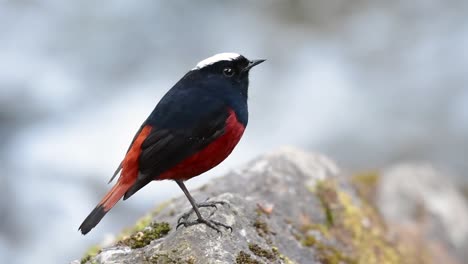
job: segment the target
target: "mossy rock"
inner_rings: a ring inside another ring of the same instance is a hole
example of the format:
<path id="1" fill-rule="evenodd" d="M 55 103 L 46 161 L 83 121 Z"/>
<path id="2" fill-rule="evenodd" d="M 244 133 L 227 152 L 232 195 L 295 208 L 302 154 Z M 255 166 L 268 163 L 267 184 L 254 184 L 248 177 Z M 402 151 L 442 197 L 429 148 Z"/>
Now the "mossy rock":
<path id="1" fill-rule="evenodd" d="M 84 264 L 91 260 L 91 259 L 101 251 L 101 247 L 99 245 L 95 245 L 91 247 L 90 247 L 84 255 L 80 261 L 80 264 Z"/>
<path id="2" fill-rule="evenodd" d="M 336 179 L 328 179 L 320 182 L 310 189 L 312 194 L 317 196 L 320 201 L 325 218 L 325 223 L 309 223 L 300 227 L 297 237 L 303 246 L 313 248 L 317 253 L 317 260 L 325 263 L 336 264 L 340 263 L 355 264 L 361 263 L 372 264 L 425 263 L 422 259 L 427 259 L 428 251 L 422 251 L 420 256 L 408 255 L 408 251 L 404 252 L 400 250 L 403 246 L 397 241 L 388 240 L 387 228 L 380 214 L 368 200 L 360 199 L 358 204 L 350 193 L 341 188 Z M 358 185 L 371 189 L 375 186 L 378 179 L 378 174 L 367 174 L 352 178 L 352 185 Z M 360 198 L 370 197 L 361 193 L 357 187 Z M 409 259 L 416 259 L 415 262 L 408 262 Z"/>
<path id="3" fill-rule="evenodd" d="M 192 192 L 198 202 L 207 198 L 214 201 L 224 201 L 230 205 L 216 208 L 200 208 L 201 213 L 204 217 L 233 226 L 232 232 L 223 230 L 220 234 L 203 225 L 184 227 L 169 232 L 170 227 L 175 227 L 180 216 L 191 208 L 185 196 L 169 201 L 140 219 L 134 226 L 127 229 L 120 236 L 120 242 L 104 249 L 93 258 L 92 254 L 85 256 L 84 261 L 100 263 L 190 264 L 219 263 L 258 264 L 289 264 L 312 263 L 339 264 L 372 264 L 431 263 L 426 245 L 416 246 L 390 235 L 389 229 L 373 203 L 380 177 L 378 172 L 359 173 L 351 177 L 339 176 L 339 170 L 331 161 L 320 155 L 313 155 L 289 149 L 265 156 L 248 165 L 246 169 L 236 170 L 226 177 L 214 180 L 202 190 Z M 195 220 L 196 215 L 190 217 Z"/>
<path id="4" fill-rule="evenodd" d="M 254 259 L 253 259 L 251 255 L 243 251 L 240 251 L 236 258 L 236 264 L 262 264 L 262 263 Z"/>
<path id="5" fill-rule="evenodd" d="M 147 245 L 152 241 L 163 237 L 168 234 L 171 229 L 169 224 L 165 222 L 160 223 L 152 223 L 141 231 L 139 231 L 129 237 L 127 237 L 118 242 L 119 245 L 123 245 L 128 246 L 133 249 L 143 247 Z"/>

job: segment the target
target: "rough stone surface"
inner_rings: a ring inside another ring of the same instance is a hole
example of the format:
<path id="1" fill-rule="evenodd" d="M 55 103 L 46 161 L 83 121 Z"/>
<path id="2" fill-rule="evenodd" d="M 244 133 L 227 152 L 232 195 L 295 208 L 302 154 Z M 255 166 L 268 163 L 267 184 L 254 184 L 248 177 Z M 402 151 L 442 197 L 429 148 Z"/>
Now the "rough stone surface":
<path id="1" fill-rule="evenodd" d="M 234 227 L 232 233 L 226 230 L 219 234 L 203 225 L 175 229 L 177 219 L 191 207 L 184 196 L 164 203 L 139 221 L 136 226 L 117 236 L 112 246 L 97 250 L 93 248 L 92 253 L 72 263 L 198 263 L 202 264 L 217 263 L 302 263 L 306 264 L 321 263 L 337 264 L 342 263 L 431 263 L 425 259 L 425 247 L 412 250 L 411 245 L 403 244 L 387 235 L 387 227 L 375 209 L 366 202 L 351 181 L 338 177 L 339 169 L 332 161 L 321 155 L 309 154 L 290 148 L 286 148 L 264 156 L 197 190 L 191 191 L 197 201 L 213 200 L 229 202 L 230 206 L 218 206 L 217 210 L 213 208 L 201 208 L 202 214 L 206 217 L 225 223 Z M 167 235 L 135 249 L 125 246 L 129 239 L 140 239 L 143 234 L 151 233 L 151 226 L 165 221 L 173 228 Z"/>
<path id="2" fill-rule="evenodd" d="M 428 164 L 402 164 L 393 166 L 383 171 L 377 189 L 378 199 L 378 207 L 389 224 L 397 228 L 414 229 L 428 240 L 437 241 L 450 250 L 454 251 L 461 259 L 466 259 L 468 246 L 468 208 L 466 200 L 463 195 L 453 184 L 447 174 L 437 170 Z"/>

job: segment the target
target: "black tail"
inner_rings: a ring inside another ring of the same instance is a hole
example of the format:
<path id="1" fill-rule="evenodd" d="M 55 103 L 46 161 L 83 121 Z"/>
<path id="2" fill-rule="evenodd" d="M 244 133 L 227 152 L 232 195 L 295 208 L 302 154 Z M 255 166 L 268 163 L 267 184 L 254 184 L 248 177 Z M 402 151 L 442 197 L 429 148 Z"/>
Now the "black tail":
<path id="1" fill-rule="evenodd" d="M 86 234 L 93 228 L 98 224 L 108 211 L 112 209 L 115 204 L 120 200 L 125 193 L 131 186 L 132 182 L 127 183 L 123 183 L 120 181 L 118 181 L 95 208 L 88 216 L 84 221 L 79 228 L 84 235 Z"/>
<path id="2" fill-rule="evenodd" d="M 98 224 L 108 211 L 106 211 L 104 207 L 102 205 L 98 205 L 87 217 L 83 222 L 79 228 L 79 229 L 83 235 L 85 235 L 90 231 Z"/>

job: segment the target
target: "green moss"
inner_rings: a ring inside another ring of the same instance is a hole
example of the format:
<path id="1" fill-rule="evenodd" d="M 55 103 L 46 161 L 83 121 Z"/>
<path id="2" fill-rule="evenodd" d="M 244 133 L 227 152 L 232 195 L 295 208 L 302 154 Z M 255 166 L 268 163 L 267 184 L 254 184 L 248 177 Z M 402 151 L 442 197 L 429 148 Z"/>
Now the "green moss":
<path id="1" fill-rule="evenodd" d="M 258 218 L 260 216 L 265 213 L 259 208 L 256 208 L 255 211 Z"/>
<path id="2" fill-rule="evenodd" d="M 333 209 L 332 207 L 336 204 L 337 196 L 336 198 L 336 193 L 334 190 L 334 186 L 328 181 L 321 181 L 317 183 L 316 187 L 315 192 L 319 200 L 324 211 L 326 223 L 327 227 L 330 227 L 334 225 L 334 220 Z"/>
<path id="3" fill-rule="evenodd" d="M 344 263 L 350 264 L 359 263 L 366 263 L 370 264 L 379 263 L 403 263 L 404 260 L 401 255 L 396 246 L 387 241 L 386 234 L 386 228 L 380 216 L 373 206 L 364 200 L 358 205 L 355 204 L 350 194 L 340 189 L 334 180 L 325 180 L 317 183 L 315 187 L 310 189 L 319 200 L 324 211 L 325 219 L 324 224 L 307 224 L 299 228 L 300 233 L 297 235 L 303 246 L 314 248 L 318 261 L 331 264 Z M 376 184 L 377 178 L 376 174 L 370 174 L 366 175 L 361 175 L 354 180 L 357 182 L 361 182 L 361 184 L 372 185 Z M 317 232 L 314 234 L 309 233 L 312 230 Z M 324 239 L 320 238 L 322 235 Z"/>
<path id="4" fill-rule="evenodd" d="M 344 254 L 340 250 L 335 247 L 322 242 L 321 242 L 312 235 L 306 235 L 301 242 L 303 246 L 310 247 L 314 248 L 317 252 L 317 260 L 323 263 L 336 264 L 342 263 L 351 264 L 357 264 L 358 262 L 353 258 Z"/>
<path id="5" fill-rule="evenodd" d="M 90 259 L 91 261 L 91 256 L 87 255 L 81 259 L 80 264 L 84 264 L 87 263 Z"/>
<path id="6" fill-rule="evenodd" d="M 329 229 L 326 225 L 314 223 L 309 223 L 302 225 L 299 229 L 302 234 L 307 234 L 309 230 L 314 230 L 318 231 L 323 235 L 328 238 L 330 238 L 330 235 L 328 231 Z"/>
<path id="7" fill-rule="evenodd" d="M 281 253 L 278 249 L 277 247 L 272 247 L 272 253 L 273 251 L 275 255 L 278 256 L 278 257 L 283 263 L 288 264 L 295 264 L 295 262 L 290 259 L 286 256 Z"/>
<path id="8" fill-rule="evenodd" d="M 272 251 L 264 249 L 258 245 L 256 244 L 250 244 L 248 245 L 251 252 L 253 253 L 257 256 L 268 259 L 268 260 L 273 261 L 277 259 L 277 255 L 272 249 Z"/>
<path id="9" fill-rule="evenodd" d="M 357 182 L 373 187 L 371 186 L 376 186 L 377 182 L 378 183 L 380 177 L 378 171 L 366 171 L 368 172 L 363 172 L 355 174 L 352 176 L 352 180 L 353 182 Z"/>
<path id="10" fill-rule="evenodd" d="M 152 214 L 148 214 L 138 220 L 137 221 L 132 229 L 132 232 L 135 232 L 143 230 L 146 226 L 150 225 L 151 222 L 153 217 Z"/>
<path id="11" fill-rule="evenodd" d="M 88 249 L 83 257 L 80 262 L 82 264 L 86 263 L 91 260 L 91 258 L 95 256 L 101 251 L 101 247 L 98 245 L 94 245 Z"/>
<path id="12" fill-rule="evenodd" d="M 268 225 L 265 221 L 261 220 L 260 216 L 258 216 L 253 224 L 254 228 L 255 228 L 257 233 L 260 237 L 264 238 L 267 243 L 271 245 L 272 244 L 271 235 L 275 235 L 275 232 L 271 231 L 271 230 Z"/>
<path id="13" fill-rule="evenodd" d="M 269 234 L 270 234 L 270 231 L 268 226 L 266 222 L 263 221 L 258 218 L 257 218 L 254 223 L 253 225 L 255 228 L 259 236 L 264 237 Z"/>
<path id="14" fill-rule="evenodd" d="M 301 243 L 302 245 L 307 247 L 311 247 L 317 244 L 317 241 L 314 236 L 310 235 L 305 235 L 301 241 Z"/>
<path id="15" fill-rule="evenodd" d="M 351 177 L 351 182 L 352 184 L 356 189 L 360 197 L 365 200 L 369 202 L 371 202 L 375 200 L 376 189 L 379 181 L 380 179 L 379 172 L 377 171 L 367 171 L 369 172 L 364 172 L 356 174 Z"/>
<path id="16" fill-rule="evenodd" d="M 171 229 L 169 224 L 165 222 L 160 223 L 151 223 L 148 228 L 146 228 L 134 234 L 129 237 L 125 238 L 118 243 L 119 244 L 131 247 L 132 248 L 140 248 L 146 246 L 154 240 L 163 237 L 168 234 Z"/>
<path id="17" fill-rule="evenodd" d="M 254 259 L 248 254 L 243 251 L 240 251 L 236 258 L 236 264 L 260 264 L 262 263 Z"/>
<path id="18" fill-rule="evenodd" d="M 137 221 L 134 226 L 127 228 L 126 228 L 117 236 L 116 241 L 119 241 L 127 238 L 131 235 L 138 232 L 143 230 L 146 227 L 150 225 L 153 218 L 157 215 L 163 210 L 170 204 L 171 204 L 172 200 L 168 200 L 160 204 L 153 210 L 149 213 L 142 217 L 138 220 Z"/>

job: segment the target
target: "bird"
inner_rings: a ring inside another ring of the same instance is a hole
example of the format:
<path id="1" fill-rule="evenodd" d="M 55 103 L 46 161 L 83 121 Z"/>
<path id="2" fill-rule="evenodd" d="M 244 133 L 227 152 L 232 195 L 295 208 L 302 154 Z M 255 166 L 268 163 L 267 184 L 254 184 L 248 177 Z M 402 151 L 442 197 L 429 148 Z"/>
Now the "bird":
<path id="1" fill-rule="evenodd" d="M 79 230 L 84 236 L 92 230 L 122 197 L 126 200 L 152 181 L 171 180 L 176 182 L 191 204 L 192 209 L 180 217 L 176 228 L 203 224 L 219 232 L 221 226 L 232 231 L 232 227 L 217 221 L 205 218 L 201 215 L 199 207 L 214 207 L 218 204 L 227 204 L 219 201 L 197 203 L 186 188 L 184 182 L 217 166 L 229 156 L 244 134 L 248 121 L 248 98 L 249 72 L 255 66 L 265 61 L 264 59 L 250 60 L 238 53 L 228 52 L 216 54 L 201 61 L 189 71 L 164 95 L 136 133 L 123 159 L 111 178 L 109 184 L 119 175 L 118 180 L 80 225 Z M 191 221 L 187 220 L 194 211 L 198 219 Z"/>

